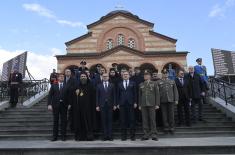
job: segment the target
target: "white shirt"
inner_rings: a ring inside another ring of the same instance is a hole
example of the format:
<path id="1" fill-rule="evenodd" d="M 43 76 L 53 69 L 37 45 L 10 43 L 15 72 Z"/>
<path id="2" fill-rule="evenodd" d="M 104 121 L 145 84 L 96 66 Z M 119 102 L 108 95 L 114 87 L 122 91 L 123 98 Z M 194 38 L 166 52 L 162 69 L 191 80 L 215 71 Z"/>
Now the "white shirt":
<path id="1" fill-rule="evenodd" d="M 104 88 L 106 88 L 107 87 L 108 89 L 109 83 L 108 81 L 104 81 L 103 84 Z"/>
<path id="2" fill-rule="evenodd" d="M 126 81 L 127 81 L 127 88 L 129 85 L 129 78 L 128 80 L 124 80 L 123 81 L 123 85 L 125 89 L 127 89 L 126 86 Z"/>
<path id="3" fill-rule="evenodd" d="M 61 86 L 63 89 L 63 83 L 59 82 L 58 85 L 59 83 L 59 90 L 61 90 Z"/>
<path id="4" fill-rule="evenodd" d="M 67 83 L 70 78 L 71 77 L 66 77 L 66 85 Z"/>
<path id="5" fill-rule="evenodd" d="M 182 85 L 184 84 L 184 79 L 180 77 L 179 76 L 179 80 Z"/>
<path id="6" fill-rule="evenodd" d="M 191 77 L 193 78 L 194 77 L 194 73 L 190 73 Z"/>

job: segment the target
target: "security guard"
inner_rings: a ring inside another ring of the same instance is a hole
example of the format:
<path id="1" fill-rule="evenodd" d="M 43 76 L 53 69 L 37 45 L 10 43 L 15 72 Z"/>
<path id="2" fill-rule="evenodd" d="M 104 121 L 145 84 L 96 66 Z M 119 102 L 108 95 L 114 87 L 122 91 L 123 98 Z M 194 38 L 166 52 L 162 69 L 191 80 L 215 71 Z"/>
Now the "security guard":
<path id="1" fill-rule="evenodd" d="M 198 65 L 194 66 L 195 74 L 196 72 L 199 76 L 200 74 L 201 80 L 203 80 L 205 83 L 206 85 L 208 83 L 208 79 L 206 66 L 202 65 L 202 58 L 198 58 L 197 60 L 196 58 L 196 61 Z"/>
<path id="2" fill-rule="evenodd" d="M 206 92 L 205 96 L 202 96 L 202 98 L 203 104 L 207 104 L 208 102 L 208 92 L 207 92 L 209 89 L 208 79 L 206 66 L 202 65 L 202 58 L 197 58 L 196 60 L 197 64 L 198 65 L 194 66 L 194 69 L 195 73 L 199 75 L 201 80 L 202 80 L 204 86 L 206 90 L 206 91 L 205 94 Z"/>
<path id="3" fill-rule="evenodd" d="M 174 81 L 167 78 L 168 77 L 167 72 L 162 72 L 162 79 L 158 81 L 157 82 L 159 89 L 160 95 L 160 99 L 163 123 L 164 128 L 164 132 L 167 134 L 168 132 L 172 134 L 174 134 L 174 105 L 177 104 L 178 104 L 178 91 L 176 85 Z"/>
<path id="4" fill-rule="evenodd" d="M 14 67 L 14 70 L 12 74 L 11 72 L 8 83 L 10 87 L 10 101 L 11 107 L 16 107 L 16 106 L 18 102 L 19 92 L 20 84 L 22 84 L 22 74 L 18 72 L 18 71 L 17 67 Z"/>
<path id="5" fill-rule="evenodd" d="M 149 138 L 150 135 L 152 139 L 153 140 L 158 140 L 157 136 L 156 123 L 156 116 L 155 109 L 159 109 L 160 103 L 160 97 L 158 85 L 153 81 L 151 81 L 151 75 L 149 71 L 145 71 L 144 76 L 144 82 L 140 83 L 139 88 L 139 108 L 141 111 L 142 115 L 142 119 L 143 129 L 144 135 L 141 140 L 148 140 Z M 149 123 L 150 121 L 150 125 Z"/>

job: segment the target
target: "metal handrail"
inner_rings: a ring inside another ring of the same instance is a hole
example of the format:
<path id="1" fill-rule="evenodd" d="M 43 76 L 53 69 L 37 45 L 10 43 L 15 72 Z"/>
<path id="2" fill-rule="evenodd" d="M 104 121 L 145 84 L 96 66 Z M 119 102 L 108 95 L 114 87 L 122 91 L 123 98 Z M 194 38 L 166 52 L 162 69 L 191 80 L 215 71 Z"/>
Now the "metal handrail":
<path id="1" fill-rule="evenodd" d="M 45 78 L 46 79 L 38 80 L 24 80 L 22 84 L 20 85 L 19 92 L 19 102 L 23 103 L 23 101 L 28 99 L 32 97 L 35 97 L 36 94 L 41 94 L 39 93 L 47 91 L 49 90 L 49 86 L 50 84 L 49 80 Z M 4 101 L 9 100 L 9 90 L 8 81 L 0 81 L 0 101 Z"/>
<path id="2" fill-rule="evenodd" d="M 216 78 L 214 77 L 210 77 L 209 80 L 209 84 L 210 90 L 209 92 L 211 96 L 215 98 L 216 97 L 218 97 L 222 99 L 226 102 L 226 106 L 229 103 L 235 105 L 235 84 L 230 83 L 221 79 Z"/>

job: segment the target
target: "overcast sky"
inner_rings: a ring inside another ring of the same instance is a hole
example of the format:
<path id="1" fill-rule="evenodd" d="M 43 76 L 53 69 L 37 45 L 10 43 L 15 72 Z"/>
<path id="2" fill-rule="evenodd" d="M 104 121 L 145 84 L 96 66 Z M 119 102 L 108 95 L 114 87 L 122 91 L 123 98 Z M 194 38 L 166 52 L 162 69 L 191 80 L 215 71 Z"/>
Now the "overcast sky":
<path id="1" fill-rule="evenodd" d="M 27 66 L 32 74 L 38 79 L 47 77 L 51 70 L 56 67 L 56 63 L 55 54 L 65 54 L 65 47 L 64 43 L 81 35 L 87 33 L 86 25 L 94 22 L 111 11 L 118 9 L 122 9 L 127 10 L 137 15 L 141 18 L 149 21 L 155 24 L 154 30 L 159 33 L 178 39 L 177 46 L 177 51 L 189 51 L 188 60 L 188 65 L 195 65 L 195 58 L 202 57 L 210 75 L 214 74 L 211 52 L 211 48 L 218 48 L 235 51 L 235 0 L 195 0 L 197 1 L 182 0 L 178 1 L 174 0 L 146 0 L 142 1 L 132 0 L 88 0 L 84 1 L 72 0 L 10 0 L 8 1 L 2 1 L 0 7 L 0 17 L 1 21 L 0 26 L 0 66 L 9 59 L 24 51 L 29 51 Z"/>

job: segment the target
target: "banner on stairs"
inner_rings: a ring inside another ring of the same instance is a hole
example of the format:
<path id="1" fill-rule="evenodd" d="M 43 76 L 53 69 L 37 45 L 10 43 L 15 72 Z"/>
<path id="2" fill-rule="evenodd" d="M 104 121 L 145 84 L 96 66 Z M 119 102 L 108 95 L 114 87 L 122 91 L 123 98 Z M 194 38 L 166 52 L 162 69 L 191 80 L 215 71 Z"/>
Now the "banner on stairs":
<path id="1" fill-rule="evenodd" d="M 213 60 L 214 65 L 215 75 L 227 76 L 228 75 L 235 75 L 235 53 L 234 51 L 230 51 L 226 50 L 217 49 L 211 48 Z"/>

